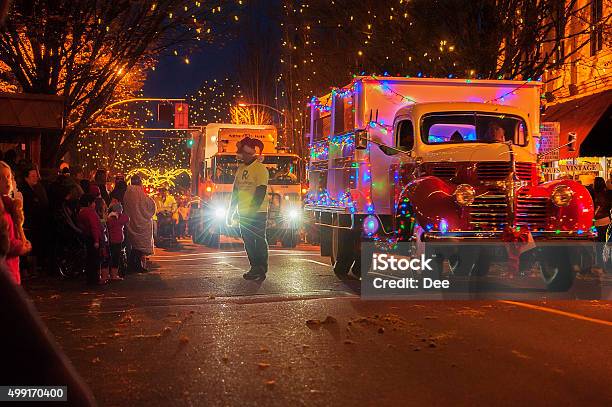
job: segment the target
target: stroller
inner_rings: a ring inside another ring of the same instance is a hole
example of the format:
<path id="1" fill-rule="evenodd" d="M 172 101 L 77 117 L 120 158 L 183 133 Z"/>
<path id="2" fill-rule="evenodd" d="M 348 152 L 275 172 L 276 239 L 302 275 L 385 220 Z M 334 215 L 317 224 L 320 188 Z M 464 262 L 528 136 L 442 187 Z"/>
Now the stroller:
<path id="1" fill-rule="evenodd" d="M 172 213 L 165 211 L 157 213 L 157 238 L 156 245 L 159 247 L 169 247 L 174 246 L 178 244 L 175 234 L 175 228 L 174 221 L 172 217 Z"/>

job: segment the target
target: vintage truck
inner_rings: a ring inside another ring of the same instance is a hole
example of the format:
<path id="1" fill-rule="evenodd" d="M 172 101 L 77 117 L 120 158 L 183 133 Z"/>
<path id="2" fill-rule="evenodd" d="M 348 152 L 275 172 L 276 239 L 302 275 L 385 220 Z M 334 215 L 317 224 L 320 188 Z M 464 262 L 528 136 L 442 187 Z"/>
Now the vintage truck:
<path id="1" fill-rule="evenodd" d="M 269 196 L 268 223 L 268 240 L 272 243 L 280 241 L 283 247 L 295 247 L 299 241 L 302 216 L 302 188 L 299 171 L 299 157 L 277 147 L 277 128 L 271 125 L 253 125 L 213 123 L 207 125 L 200 131 L 191 132 L 193 141 L 191 160 L 193 194 L 196 198 L 192 205 L 190 226 L 195 232 L 191 234 L 196 243 L 201 243 L 218 248 L 221 236 L 239 236 L 239 228 L 226 225 L 226 216 L 233 187 L 234 177 L 238 164 L 236 156 L 236 142 L 247 136 L 261 140 L 264 148 L 260 158 L 269 171 L 270 175 L 268 192 Z"/>
<path id="2" fill-rule="evenodd" d="M 586 187 L 569 179 L 540 183 L 537 148 L 540 124 L 540 83 L 531 81 L 498 81 L 358 76 L 346 87 L 335 89 L 329 94 L 311 100 L 310 160 L 308 167 L 309 190 L 304 203 L 308 218 L 320 228 L 321 255 L 330 256 L 335 274 L 344 276 L 351 272 L 358 276 L 361 270 L 360 245 L 365 241 L 390 242 L 415 241 L 437 247 L 435 256 L 448 260 L 451 273 L 485 275 L 489 269 L 492 258 L 482 250 L 461 249 L 469 242 L 529 242 L 535 249 L 540 243 L 561 241 L 588 242 L 595 238 L 592 227 L 593 203 Z M 548 288 L 552 290 L 565 290 L 571 287 L 575 257 L 561 247 L 537 251 L 538 264 Z"/>

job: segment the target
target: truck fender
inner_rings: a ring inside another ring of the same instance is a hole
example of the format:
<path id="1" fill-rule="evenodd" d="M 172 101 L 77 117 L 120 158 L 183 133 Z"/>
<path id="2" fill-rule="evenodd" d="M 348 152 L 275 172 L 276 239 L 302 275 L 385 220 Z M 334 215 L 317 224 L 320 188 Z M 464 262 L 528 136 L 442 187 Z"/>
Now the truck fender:
<path id="1" fill-rule="evenodd" d="M 398 210 L 400 203 L 407 199 L 411 210 L 410 215 L 420 225 L 427 230 L 458 230 L 463 228 L 465 220 L 462 220 L 461 209 L 456 202 L 453 195 L 455 186 L 440 178 L 433 176 L 427 176 L 411 182 L 403 190 L 398 203 Z"/>
<path id="2" fill-rule="evenodd" d="M 573 195 L 569 205 L 564 207 L 558 207 L 553 204 L 551 205 L 552 209 L 548 227 L 553 230 L 579 230 L 588 231 L 593 224 L 594 210 L 594 206 L 592 198 L 587 188 L 578 182 L 573 180 L 556 180 L 541 184 L 539 187 L 544 187 L 547 191 L 549 196 L 551 196 L 555 188 L 562 185 L 570 187 L 573 192 Z"/>

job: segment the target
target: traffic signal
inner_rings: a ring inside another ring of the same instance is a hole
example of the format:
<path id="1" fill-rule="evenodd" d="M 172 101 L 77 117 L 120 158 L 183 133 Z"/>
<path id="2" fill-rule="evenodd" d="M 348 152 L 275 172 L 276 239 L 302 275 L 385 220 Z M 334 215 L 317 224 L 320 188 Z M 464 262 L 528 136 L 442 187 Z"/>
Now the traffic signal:
<path id="1" fill-rule="evenodd" d="M 186 139 L 186 144 L 188 148 L 192 148 L 194 145 L 194 139 L 188 139 L 187 141 Z"/>

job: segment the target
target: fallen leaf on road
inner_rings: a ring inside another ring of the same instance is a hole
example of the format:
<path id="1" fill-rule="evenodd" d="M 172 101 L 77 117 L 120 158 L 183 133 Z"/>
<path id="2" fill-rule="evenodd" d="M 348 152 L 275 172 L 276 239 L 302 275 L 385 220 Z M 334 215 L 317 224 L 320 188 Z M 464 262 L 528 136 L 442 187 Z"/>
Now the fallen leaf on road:
<path id="1" fill-rule="evenodd" d="M 268 353 L 269 351 L 269 349 L 263 346 L 260 347 L 260 352 L 264 353 Z"/>
<path id="2" fill-rule="evenodd" d="M 94 357 L 96 358 L 92 359 L 92 364 L 97 364 L 101 362 L 99 361 L 101 361 L 99 357 Z"/>
<path id="3" fill-rule="evenodd" d="M 378 330 L 378 332 L 379 334 L 383 334 L 385 331 L 384 327 L 380 327 Z"/>
<path id="4" fill-rule="evenodd" d="M 121 319 L 120 323 L 132 323 L 134 320 L 132 316 L 130 315 L 126 315 Z"/>
<path id="5" fill-rule="evenodd" d="M 351 344 L 355 344 L 356 342 L 352 340 L 346 339 L 345 341 L 344 339 L 344 344 L 350 345 Z"/>
<path id="6" fill-rule="evenodd" d="M 266 386 L 271 387 L 273 387 L 276 383 L 276 381 L 274 380 L 269 380 L 265 381 Z"/>
<path id="7" fill-rule="evenodd" d="M 261 362 L 257 364 L 259 369 L 261 369 L 262 370 L 267 368 L 270 367 L 270 364 L 268 363 Z"/>
<path id="8" fill-rule="evenodd" d="M 334 317 L 330 316 L 327 316 L 323 322 L 321 323 L 326 324 L 333 324 L 337 323 L 337 321 Z"/>
<path id="9" fill-rule="evenodd" d="M 229 358 L 227 356 L 223 356 L 222 359 L 223 363 L 228 363 Z"/>
<path id="10" fill-rule="evenodd" d="M 512 353 L 516 356 L 523 359 L 531 359 L 531 357 L 520 352 L 516 350 L 512 350 Z"/>
<path id="11" fill-rule="evenodd" d="M 51 295 L 50 298 L 51 299 L 58 299 L 62 297 L 58 294 L 53 294 L 55 295 Z"/>
<path id="12" fill-rule="evenodd" d="M 162 331 L 164 333 L 162 334 L 167 334 L 171 333 L 172 330 L 173 329 L 167 326 L 165 327 L 164 327 Z"/>
<path id="13" fill-rule="evenodd" d="M 209 295 L 208 298 L 208 299 L 212 299 L 210 300 L 217 298 L 213 295 Z"/>
<path id="14" fill-rule="evenodd" d="M 318 319 L 312 319 L 306 320 L 306 323 L 308 327 L 314 328 L 324 324 L 336 324 L 337 320 L 333 317 L 332 316 L 328 316 L 322 321 Z"/>
<path id="15" fill-rule="evenodd" d="M 169 317 L 178 317 L 178 314 L 176 313 L 170 313 L 165 316 Z"/>
<path id="16" fill-rule="evenodd" d="M 306 320 L 306 325 L 310 327 L 313 327 L 321 325 L 321 321 L 317 319 L 308 319 L 310 320 Z"/>
<path id="17" fill-rule="evenodd" d="M 186 345 L 188 342 L 189 344 L 190 339 L 186 336 L 182 336 L 179 341 L 181 343 L 179 344 Z"/>
<path id="18" fill-rule="evenodd" d="M 156 338 L 161 338 L 161 334 L 153 334 L 147 335 L 141 334 L 139 335 L 135 335 L 131 337 L 134 338 L 139 339 Z"/>
<path id="19" fill-rule="evenodd" d="M 436 319 L 439 317 L 433 316 L 425 316 L 424 319 Z"/>

